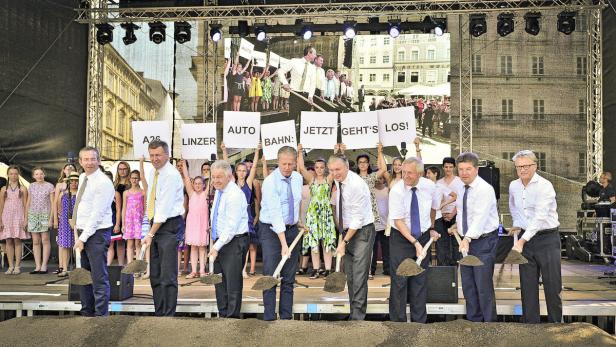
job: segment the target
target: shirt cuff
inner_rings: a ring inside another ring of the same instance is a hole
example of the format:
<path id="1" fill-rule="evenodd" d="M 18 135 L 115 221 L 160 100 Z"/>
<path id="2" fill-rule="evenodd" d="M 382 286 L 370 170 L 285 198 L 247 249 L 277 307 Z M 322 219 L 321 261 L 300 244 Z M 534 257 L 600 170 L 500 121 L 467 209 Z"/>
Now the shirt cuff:
<path id="1" fill-rule="evenodd" d="M 92 234 L 93 236 L 93 232 L 92 232 L 88 230 L 84 230 L 79 237 L 79 240 L 83 242 L 83 243 L 87 242 L 87 241 Z"/>
<path id="2" fill-rule="evenodd" d="M 283 233 L 286 231 L 286 226 L 284 225 L 276 225 L 272 224 L 271 228 L 274 232 L 278 234 Z"/>
<path id="3" fill-rule="evenodd" d="M 219 240 L 215 242 L 214 247 L 218 253 L 219 251 L 220 253 L 221 248 L 225 245 L 222 241 L 221 239 L 217 239 Z"/>

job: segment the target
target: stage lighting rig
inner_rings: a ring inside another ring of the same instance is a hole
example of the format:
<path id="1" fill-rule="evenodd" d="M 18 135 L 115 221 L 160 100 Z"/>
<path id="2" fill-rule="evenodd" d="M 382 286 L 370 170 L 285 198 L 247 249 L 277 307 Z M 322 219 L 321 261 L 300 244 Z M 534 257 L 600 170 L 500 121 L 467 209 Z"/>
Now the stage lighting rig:
<path id="1" fill-rule="evenodd" d="M 183 44 L 191 40 L 191 26 L 188 22 L 182 21 L 183 22 L 178 22 L 174 23 L 174 38 L 178 43 Z"/>
<path id="2" fill-rule="evenodd" d="M 256 26 L 254 30 L 254 33 L 258 41 L 263 41 L 267 38 L 267 34 L 265 26 Z"/>
<path id="3" fill-rule="evenodd" d="M 474 37 L 479 37 L 487 32 L 486 14 L 471 14 L 470 16 L 469 29 L 471 33 Z"/>
<path id="4" fill-rule="evenodd" d="M 125 35 L 122 39 L 125 45 L 129 45 L 137 41 L 136 35 L 135 35 L 134 31 L 139 29 L 140 27 L 133 23 L 124 23 L 120 25 L 125 31 Z"/>
<path id="5" fill-rule="evenodd" d="M 153 22 L 148 24 L 150 28 L 149 35 L 150 40 L 156 44 L 159 44 L 165 41 L 166 31 L 166 25 L 161 22 Z"/>
<path id="6" fill-rule="evenodd" d="M 389 23 L 388 34 L 393 38 L 397 38 L 402 32 L 400 24 L 400 21 L 390 21 Z"/>
<path id="7" fill-rule="evenodd" d="M 210 27 L 210 38 L 211 38 L 213 42 L 219 42 L 222 37 L 222 32 L 221 27 L 223 27 L 219 24 L 211 24 Z"/>
<path id="8" fill-rule="evenodd" d="M 344 24 L 343 29 L 344 37 L 347 39 L 352 39 L 356 36 L 357 32 L 355 27 L 356 23 L 355 21 L 345 21 Z"/>
<path id="9" fill-rule="evenodd" d="M 104 45 L 112 42 L 113 40 L 113 33 L 114 27 L 111 25 L 107 23 L 103 23 L 101 24 L 97 24 L 96 26 L 97 30 L 96 35 L 96 39 L 99 44 Z"/>
<path id="10" fill-rule="evenodd" d="M 498 15 L 497 20 L 497 33 L 502 37 L 504 37 L 514 32 L 514 14 L 512 13 L 502 13 Z"/>
<path id="11" fill-rule="evenodd" d="M 535 36 L 539 34 L 540 30 L 540 24 L 539 20 L 542 16 L 541 13 L 537 12 L 529 12 L 525 14 L 524 18 L 526 23 L 525 26 L 525 31 L 529 34 Z"/>
<path id="12" fill-rule="evenodd" d="M 299 33 L 299 37 L 300 36 L 305 40 L 309 40 L 313 35 L 312 23 L 303 23 L 303 25 Z"/>

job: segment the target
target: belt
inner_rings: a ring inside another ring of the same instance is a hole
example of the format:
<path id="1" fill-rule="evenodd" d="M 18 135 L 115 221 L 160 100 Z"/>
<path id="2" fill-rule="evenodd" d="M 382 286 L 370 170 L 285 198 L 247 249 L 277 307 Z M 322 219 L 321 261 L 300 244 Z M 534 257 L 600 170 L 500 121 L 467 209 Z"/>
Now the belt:
<path id="1" fill-rule="evenodd" d="M 539 230 L 535 235 L 541 235 L 548 234 L 554 232 L 558 232 L 559 228 L 557 226 L 556 228 L 546 229 Z M 522 234 L 526 231 L 525 229 L 521 229 L 521 231 L 520 235 L 524 235 Z"/>
<path id="2" fill-rule="evenodd" d="M 287 224 L 285 225 L 286 229 L 289 229 L 296 226 L 298 224 Z"/>
<path id="3" fill-rule="evenodd" d="M 485 233 L 479 236 L 477 239 L 480 239 L 488 237 L 494 235 L 498 235 L 498 229 L 495 229 L 494 231 L 487 233 Z"/>
<path id="4" fill-rule="evenodd" d="M 248 235 L 248 233 L 242 233 L 244 234 L 239 234 L 234 236 L 232 239 L 240 238 L 245 237 L 249 236 Z M 217 239 L 213 240 L 214 243 L 218 241 L 218 237 Z"/>
<path id="5" fill-rule="evenodd" d="M 371 223 L 364 225 L 360 228 L 356 230 L 358 230 L 362 229 L 366 227 L 373 226 L 374 224 L 375 223 Z M 347 228 L 343 230 L 343 232 L 345 235 L 348 231 L 348 228 Z"/>

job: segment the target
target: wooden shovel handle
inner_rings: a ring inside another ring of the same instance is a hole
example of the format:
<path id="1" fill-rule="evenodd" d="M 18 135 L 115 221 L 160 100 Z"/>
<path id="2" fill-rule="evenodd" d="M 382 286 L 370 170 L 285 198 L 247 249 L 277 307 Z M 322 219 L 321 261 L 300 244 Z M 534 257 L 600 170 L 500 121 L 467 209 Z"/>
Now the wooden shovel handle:
<path id="1" fill-rule="evenodd" d="M 336 254 L 336 272 L 340 272 L 340 270 L 341 260 L 342 256 L 338 254 L 337 256 Z"/>
<path id="2" fill-rule="evenodd" d="M 429 249 L 434 240 L 433 238 L 429 238 L 431 239 L 422 247 L 424 248 L 424 252 L 420 255 L 417 258 L 416 262 L 419 266 L 427 254 L 428 251 L 430 251 Z"/>
<path id="3" fill-rule="evenodd" d="M 300 229 L 296 237 L 291 244 L 288 249 L 288 253 L 282 257 L 272 276 L 276 279 L 278 277 L 286 261 L 290 256 L 294 248 L 297 244 L 303 235 L 304 233 L 304 229 Z"/>
<path id="4" fill-rule="evenodd" d="M 145 253 L 147 249 L 147 245 L 144 243 L 141 247 L 140 252 L 138 256 L 138 260 L 143 260 L 145 256 Z"/>
<path id="5" fill-rule="evenodd" d="M 459 246 L 461 243 L 461 239 L 457 231 L 454 234 L 455 237 L 458 243 Z M 469 256 L 467 252 L 462 252 L 463 257 Z"/>
<path id="6" fill-rule="evenodd" d="M 76 268 L 81 268 L 81 252 L 77 252 L 76 250 L 75 254 L 75 258 Z"/>
<path id="7" fill-rule="evenodd" d="M 214 272 L 214 264 L 215 258 L 214 256 L 210 256 L 209 259 L 209 270 L 210 274 L 213 274 Z"/>

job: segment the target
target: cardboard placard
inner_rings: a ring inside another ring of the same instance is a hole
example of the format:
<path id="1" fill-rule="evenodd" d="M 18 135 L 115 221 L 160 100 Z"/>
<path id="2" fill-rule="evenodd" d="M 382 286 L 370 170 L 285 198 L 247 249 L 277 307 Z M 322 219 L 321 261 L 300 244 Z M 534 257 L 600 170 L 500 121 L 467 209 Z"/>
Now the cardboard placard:
<path id="1" fill-rule="evenodd" d="M 407 146 L 413 143 L 416 136 L 414 109 L 413 107 L 405 107 L 401 108 L 395 108 L 378 110 L 379 130 L 380 140 L 383 146 L 398 146 L 402 142 L 406 142 Z"/>
<path id="2" fill-rule="evenodd" d="M 248 41 L 244 39 L 241 39 L 241 41 L 238 55 L 249 60 L 253 58 L 252 57 L 254 49 L 254 44 L 253 44 Z"/>
<path id="3" fill-rule="evenodd" d="M 182 124 L 181 139 L 181 153 L 183 159 L 207 159 L 211 158 L 211 154 L 215 154 L 217 150 L 218 144 L 216 137 L 216 123 L 198 123 L 196 124 Z"/>
<path id="4" fill-rule="evenodd" d="M 231 47 L 232 43 L 231 38 L 225 38 L 223 39 L 224 45 L 224 58 L 230 59 L 231 55 Z"/>
<path id="5" fill-rule="evenodd" d="M 256 148 L 260 140 L 260 112 L 248 112 L 226 111 L 224 112 L 223 133 L 223 141 L 228 148 Z"/>
<path id="6" fill-rule="evenodd" d="M 279 55 L 275 53 L 270 51 L 269 58 L 269 65 L 272 67 L 277 68 L 279 65 L 280 61 L 280 57 Z"/>
<path id="7" fill-rule="evenodd" d="M 295 120 L 290 120 L 281 122 L 265 124 L 261 125 L 261 133 L 263 153 L 266 160 L 276 159 L 278 151 L 282 146 L 290 146 L 297 149 L 297 146 L 295 124 Z"/>
<path id="8" fill-rule="evenodd" d="M 338 113 L 334 112 L 319 112 L 301 111 L 300 142 L 304 148 L 315 149 L 333 149 L 337 141 L 338 119 Z"/>
<path id="9" fill-rule="evenodd" d="M 368 112 L 340 113 L 342 143 L 343 142 L 348 149 L 376 148 L 379 139 L 379 133 L 378 114 L 375 110 Z"/>
<path id="10" fill-rule="evenodd" d="M 257 51 L 254 51 L 253 53 L 253 57 L 255 66 L 260 67 L 265 67 L 267 58 L 266 53 Z"/>
<path id="11" fill-rule="evenodd" d="M 162 140 L 168 144 L 171 152 L 171 131 L 169 122 L 165 121 L 133 121 L 131 125 L 133 133 L 133 150 L 134 158 L 140 158 L 144 156 L 149 159 L 148 144 L 154 140 Z"/>

